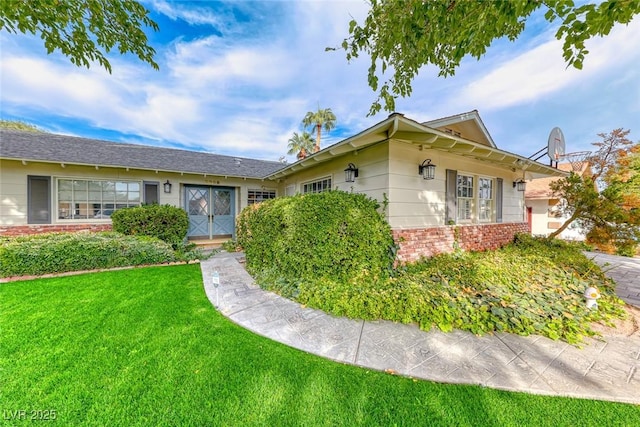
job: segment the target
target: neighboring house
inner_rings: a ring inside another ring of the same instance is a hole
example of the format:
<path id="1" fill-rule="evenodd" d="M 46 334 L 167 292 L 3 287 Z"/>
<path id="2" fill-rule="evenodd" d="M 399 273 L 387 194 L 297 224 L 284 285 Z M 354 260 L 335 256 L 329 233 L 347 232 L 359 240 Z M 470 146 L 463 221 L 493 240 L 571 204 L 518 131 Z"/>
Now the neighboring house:
<path id="1" fill-rule="evenodd" d="M 456 246 L 476 250 L 495 248 L 511 240 L 515 232 L 527 232 L 524 195 L 515 185 L 518 180 L 567 175 L 562 171 L 498 149 L 476 111 L 424 123 L 417 122 L 397 113 L 364 131 L 289 165 L 280 163 L 181 150 L 117 143 L 40 133 L 0 130 L 0 235 L 84 229 L 109 229 L 109 215 L 115 209 L 155 202 L 183 207 L 190 216 L 189 238 L 228 238 L 235 234 L 235 216 L 249 204 L 278 196 L 338 189 L 366 194 L 380 202 L 400 248 L 399 258 L 405 261 L 452 250 Z"/>
<path id="2" fill-rule="evenodd" d="M 560 205 L 561 201 L 556 197 L 554 197 L 550 188 L 550 184 L 560 178 L 554 178 L 549 177 L 545 178 L 534 179 L 527 183 L 525 198 L 531 234 L 534 235 L 547 236 L 561 227 L 568 218 L 560 213 Z M 557 237 L 567 240 L 585 240 L 585 234 L 577 223 L 573 223 Z M 590 168 L 588 163 L 584 163 L 580 171 L 576 171 L 580 176 L 590 172 Z M 572 166 L 568 163 L 558 164 L 558 169 L 568 172 L 572 171 Z"/>

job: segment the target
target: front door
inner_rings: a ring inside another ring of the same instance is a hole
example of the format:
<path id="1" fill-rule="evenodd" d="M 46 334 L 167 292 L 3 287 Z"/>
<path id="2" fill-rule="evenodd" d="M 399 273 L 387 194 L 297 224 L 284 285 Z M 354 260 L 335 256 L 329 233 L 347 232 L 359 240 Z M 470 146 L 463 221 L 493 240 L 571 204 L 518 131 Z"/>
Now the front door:
<path id="1" fill-rule="evenodd" d="M 206 238 L 211 239 L 215 237 L 235 237 L 235 192 L 233 188 L 225 187 L 195 186 L 185 186 L 185 208 L 189 216 L 189 226 L 188 237 L 193 238 Z"/>

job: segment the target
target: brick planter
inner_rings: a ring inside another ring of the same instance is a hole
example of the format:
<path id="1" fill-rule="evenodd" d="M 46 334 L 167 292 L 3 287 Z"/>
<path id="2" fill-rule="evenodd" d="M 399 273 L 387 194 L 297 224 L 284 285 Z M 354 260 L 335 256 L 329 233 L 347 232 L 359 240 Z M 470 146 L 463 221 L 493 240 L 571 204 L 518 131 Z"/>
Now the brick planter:
<path id="1" fill-rule="evenodd" d="M 442 253 L 453 252 L 457 233 L 458 246 L 462 249 L 468 251 L 480 251 L 498 248 L 512 241 L 516 233 L 529 233 L 528 223 L 502 223 L 499 224 L 446 226 L 416 229 L 398 229 L 392 230 L 394 239 L 399 246 L 398 257 L 399 261 L 404 262 L 416 261 L 422 257 L 430 257 Z"/>
<path id="2" fill-rule="evenodd" d="M 70 224 L 58 225 L 42 224 L 40 225 L 6 226 L 0 226 L 0 236 L 11 236 L 9 237 L 58 232 L 70 232 L 87 231 L 91 232 L 110 231 L 112 230 L 112 224 Z"/>

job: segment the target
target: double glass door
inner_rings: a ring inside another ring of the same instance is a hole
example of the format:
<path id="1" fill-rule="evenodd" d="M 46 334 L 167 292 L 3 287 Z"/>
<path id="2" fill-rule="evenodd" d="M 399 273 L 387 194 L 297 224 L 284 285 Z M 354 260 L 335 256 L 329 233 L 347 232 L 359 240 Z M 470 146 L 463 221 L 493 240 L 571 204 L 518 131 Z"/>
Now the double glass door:
<path id="1" fill-rule="evenodd" d="M 235 189 L 226 187 L 196 186 L 185 186 L 185 208 L 189 216 L 189 226 L 188 237 L 193 238 L 206 238 L 211 239 L 217 237 L 235 237 Z"/>

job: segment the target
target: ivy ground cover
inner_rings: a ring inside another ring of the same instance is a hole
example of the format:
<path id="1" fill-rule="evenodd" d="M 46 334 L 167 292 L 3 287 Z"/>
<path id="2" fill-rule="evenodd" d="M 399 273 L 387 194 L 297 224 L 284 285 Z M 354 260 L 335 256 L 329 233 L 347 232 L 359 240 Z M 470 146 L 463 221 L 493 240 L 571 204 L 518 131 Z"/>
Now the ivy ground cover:
<path id="1" fill-rule="evenodd" d="M 205 297 L 199 265 L 154 267 L 0 284 L 0 325 L 2 329 L 0 356 L 0 394 L 2 425 L 33 425 L 33 421 L 48 419 L 47 425 L 72 426 L 318 426 L 396 425 L 571 426 L 635 425 L 640 415 L 640 407 L 616 403 L 511 393 L 473 386 L 438 384 L 395 376 L 328 361 L 279 344 L 244 330 L 221 316 Z"/>
<path id="2" fill-rule="evenodd" d="M 394 266 L 396 248 L 389 225 L 380 212 L 378 202 L 363 195 L 336 191 L 273 199 L 244 209 L 238 217 L 238 244 L 245 250 L 248 270 L 262 287 L 309 306 L 340 316 L 367 320 L 380 319 L 417 324 L 426 331 L 435 326 L 445 331 L 456 328 L 476 333 L 507 332 L 525 335 L 536 334 L 577 344 L 586 336 L 594 335 L 590 322 L 605 321 L 624 316 L 623 302 L 616 298 L 613 283 L 604 276 L 599 268 L 580 252 L 581 248 L 558 241 L 517 235 L 514 243 L 500 250 L 481 253 L 456 252 L 404 266 Z M 602 294 L 597 312 L 586 309 L 583 295 L 588 286 L 598 286 Z"/>
<path id="3" fill-rule="evenodd" d="M 341 316 L 368 319 L 383 319 L 407 323 L 416 323 L 425 331 L 435 326 L 444 331 L 459 329 L 481 334 L 496 332 L 507 332 L 523 335 L 536 334 L 578 345 L 585 336 L 595 335 L 590 324 L 597 321 L 605 322 L 625 316 L 624 304 L 615 294 L 615 283 L 606 277 L 598 266 L 586 257 L 578 247 L 560 241 L 537 239 L 521 234 L 513 244 L 499 250 L 475 253 L 459 252 L 438 256 L 399 268 L 394 276 L 388 279 L 375 276 L 366 271 L 348 281 L 338 281 L 329 279 L 309 280 L 299 284 L 294 297 L 302 303 Z M 598 302 L 599 310 L 586 309 L 584 293 L 589 286 L 597 286 L 602 295 Z"/>

